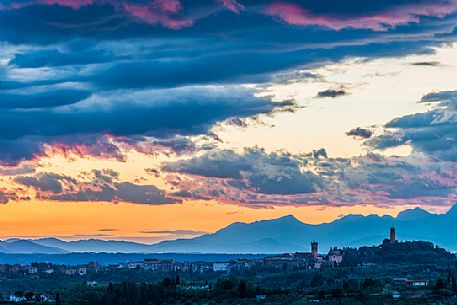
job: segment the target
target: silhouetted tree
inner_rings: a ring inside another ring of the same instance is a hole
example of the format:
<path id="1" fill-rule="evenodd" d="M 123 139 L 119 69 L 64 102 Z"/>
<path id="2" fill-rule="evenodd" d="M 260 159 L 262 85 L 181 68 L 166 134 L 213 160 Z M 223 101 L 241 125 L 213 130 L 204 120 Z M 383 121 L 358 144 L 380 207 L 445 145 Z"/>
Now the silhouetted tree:
<path id="1" fill-rule="evenodd" d="M 238 287 L 238 289 L 240 297 L 244 298 L 246 295 L 247 290 L 246 283 L 244 280 L 240 280 Z"/>
<path id="2" fill-rule="evenodd" d="M 59 291 L 58 294 L 57 292 L 55 298 L 56 304 L 57 305 L 61 305 L 61 299 Z"/>
<path id="3" fill-rule="evenodd" d="M 438 278 L 440 279 L 437 279 L 435 286 L 438 289 L 442 289 L 446 288 L 446 286 L 445 282 L 442 278 Z"/>

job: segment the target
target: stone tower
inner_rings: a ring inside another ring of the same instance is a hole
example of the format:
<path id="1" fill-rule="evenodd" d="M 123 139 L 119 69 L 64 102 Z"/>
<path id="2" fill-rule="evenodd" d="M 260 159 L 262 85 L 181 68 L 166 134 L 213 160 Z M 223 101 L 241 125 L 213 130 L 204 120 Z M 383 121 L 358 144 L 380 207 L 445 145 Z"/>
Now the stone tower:
<path id="1" fill-rule="evenodd" d="M 395 227 L 391 227 L 390 230 L 390 243 L 392 243 L 392 244 L 396 242 L 396 234 Z"/>
<path id="2" fill-rule="evenodd" d="M 318 255 L 318 242 L 314 241 L 312 242 L 311 243 L 311 251 L 313 258 L 317 259 Z"/>

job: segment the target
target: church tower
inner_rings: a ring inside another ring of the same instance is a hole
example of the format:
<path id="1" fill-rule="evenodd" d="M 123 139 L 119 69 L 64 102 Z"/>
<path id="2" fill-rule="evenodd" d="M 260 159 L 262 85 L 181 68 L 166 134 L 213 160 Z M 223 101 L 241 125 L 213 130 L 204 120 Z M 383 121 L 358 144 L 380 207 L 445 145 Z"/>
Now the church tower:
<path id="1" fill-rule="evenodd" d="M 391 227 L 390 230 L 390 243 L 392 244 L 396 242 L 396 234 L 395 227 Z"/>
<path id="2" fill-rule="evenodd" d="M 317 259 L 318 255 L 318 242 L 314 241 L 311 244 L 311 251 L 313 258 Z"/>

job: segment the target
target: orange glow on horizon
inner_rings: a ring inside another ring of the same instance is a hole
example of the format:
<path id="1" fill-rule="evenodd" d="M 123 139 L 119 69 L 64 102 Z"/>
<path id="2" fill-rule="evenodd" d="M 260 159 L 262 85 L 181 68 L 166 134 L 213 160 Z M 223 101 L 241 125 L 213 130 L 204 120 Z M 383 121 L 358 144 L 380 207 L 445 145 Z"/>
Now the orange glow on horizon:
<path id="1" fill-rule="evenodd" d="M 155 205 L 98 203 L 90 202 L 56 202 L 42 201 L 36 202 L 13 202 L 0 206 L 0 221 L 1 239 L 12 237 L 40 237 L 55 236 L 68 239 L 84 239 L 88 238 L 115 239 L 125 239 L 151 242 L 174 237 L 155 234 L 143 233 L 144 231 L 175 230 L 190 230 L 206 232 L 214 232 L 236 221 L 249 222 L 266 219 L 272 219 L 291 214 L 303 222 L 314 224 L 332 221 L 346 214 L 387 214 L 395 216 L 400 211 L 406 208 L 401 206 L 385 209 L 372 206 L 334 207 L 327 207 L 323 208 L 312 206 L 294 207 L 286 206 L 263 209 L 254 209 L 233 205 L 200 201 L 169 205 Z"/>

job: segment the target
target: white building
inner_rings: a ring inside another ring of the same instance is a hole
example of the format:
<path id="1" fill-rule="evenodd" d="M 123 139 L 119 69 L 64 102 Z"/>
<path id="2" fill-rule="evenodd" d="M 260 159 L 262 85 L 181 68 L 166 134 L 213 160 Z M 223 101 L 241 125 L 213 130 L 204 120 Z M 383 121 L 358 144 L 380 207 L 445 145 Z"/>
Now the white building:
<path id="1" fill-rule="evenodd" d="M 81 276 L 85 276 L 87 273 L 87 268 L 83 267 L 79 267 L 81 268 L 78 268 L 78 274 Z"/>
<path id="2" fill-rule="evenodd" d="M 343 257 L 342 251 L 334 249 L 330 251 L 328 255 L 328 261 L 334 264 L 339 265 L 342 263 Z"/>
<path id="3" fill-rule="evenodd" d="M 229 269 L 229 263 L 227 262 L 217 262 L 213 263 L 213 271 L 216 272 L 227 272 Z"/>
<path id="4" fill-rule="evenodd" d="M 26 300 L 25 296 L 24 296 L 21 294 L 11 294 L 9 298 L 9 301 L 12 302 L 18 303 L 23 302 L 27 301 Z"/>
<path id="5" fill-rule="evenodd" d="M 145 266 L 144 262 L 130 262 L 127 264 L 127 268 L 132 269 L 144 269 L 144 264 Z"/>
<path id="6" fill-rule="evenodd" d="M 27 269 L 29 274 L 36 274 L 38 273 L 38 269 L 35 267 L 28 267 Z"/>

